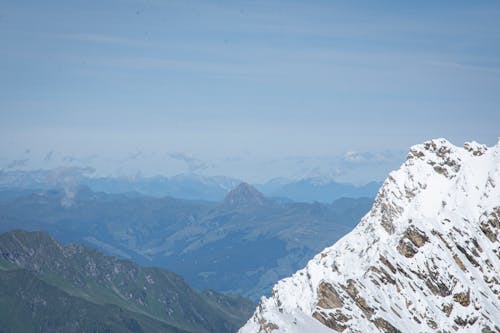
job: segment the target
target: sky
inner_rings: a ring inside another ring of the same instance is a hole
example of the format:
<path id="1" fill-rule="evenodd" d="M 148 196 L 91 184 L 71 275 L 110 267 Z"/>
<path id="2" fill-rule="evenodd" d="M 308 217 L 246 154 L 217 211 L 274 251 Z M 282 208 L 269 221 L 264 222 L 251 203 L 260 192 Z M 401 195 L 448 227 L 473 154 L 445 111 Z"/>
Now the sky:
<path id="1" fill-rule="evenodd" d="M 100 175 L 171 175 L 188 172 L 209 175 L 221 174 L 259 183 L 275 177 L 301 178 L 317 176 L 358 183 L 384 179 L 386 174 L 402 162 L 410 146 L 432 138 L 443 137 L 458 145 L 472 139 L 493 146 L 500 134 L 500 3 L 496 1 L 192 1 L 134 0 L 81 1 L 5 1 L 0 6 L 0 170 L 53 168 L 61 165 L 91 167 Z"/>

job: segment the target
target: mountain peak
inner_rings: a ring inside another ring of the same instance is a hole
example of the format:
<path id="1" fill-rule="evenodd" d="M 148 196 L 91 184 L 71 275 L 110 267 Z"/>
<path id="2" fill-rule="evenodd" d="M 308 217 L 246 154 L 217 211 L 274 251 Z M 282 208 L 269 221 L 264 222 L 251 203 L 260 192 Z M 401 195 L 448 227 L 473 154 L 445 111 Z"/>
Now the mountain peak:
<path id="1" fill-rule="evenodd" d="M 263 194 L 254 187 L 246 182 L 242 182 L 236 187 L 227 194 L 223 202 L 223 206 L 231 208 L 236 208 L 254 206 L 261 206 L 265 204 L 266 200 Z"/>
<path id="2" fill-rule="evenodd" d="M 239 332 L 252 333 L 270 330 L 274 333 L 345 332 L 435 332 L 439 331 L 478 332 L 491 332 L 500 330 L 500 304 L 499 295 L 500 255 L 500 146 L 487 147 L 477 143 L 465 143 L 463 148 L 455 146 L 444 139 L 435 139 L 411 148 L 407 159 L 399 169 L 390 173 L 379 191 L 371 211 L 365 215 L 356 228 L 335 244 L 314 257 L 305 268 L 276 284 L 271 297 L 262 299 L 254 315 Z"/>

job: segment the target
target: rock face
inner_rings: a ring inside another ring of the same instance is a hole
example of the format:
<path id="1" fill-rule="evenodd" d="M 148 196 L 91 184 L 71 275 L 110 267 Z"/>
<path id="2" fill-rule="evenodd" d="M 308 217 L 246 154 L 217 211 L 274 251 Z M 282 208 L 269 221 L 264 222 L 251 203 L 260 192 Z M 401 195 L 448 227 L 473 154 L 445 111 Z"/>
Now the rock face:
<path id="1" fill-rule="evenodd" d="M 371 210 L 351 233 L 317 255 L 301 270 L 276 284 L 271 297 L 262 299 L 252 318 L 240 329 L 240 333 L 280 332 L 311 333 L 344 332 L 500 332 L 500 143 L 490 148 L 474 142 L 465 144 L 463 148 L 456 147 L 444 139 L 436 139 L 411 148 L 406 160 L 399 170 L 390 173 L 380 190 Z"/>

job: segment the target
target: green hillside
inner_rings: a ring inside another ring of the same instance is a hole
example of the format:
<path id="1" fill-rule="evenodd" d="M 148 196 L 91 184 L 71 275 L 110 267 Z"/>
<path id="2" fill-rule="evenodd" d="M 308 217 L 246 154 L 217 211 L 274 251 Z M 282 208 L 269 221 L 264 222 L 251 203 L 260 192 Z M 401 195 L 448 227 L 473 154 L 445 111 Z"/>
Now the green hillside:
<path id="1" fill-rule="evenodd" d="M 78 244 L 61 245 L 45 233 L 37 232 L 14 231 L 0 235 L 0 322 L 1 332 L 162 332 L 235 332 L 248 318 L 255 307 L 252 302 L 237 296 L 227 296 L 210 291 L 200 292 L 193 289 L 179 276 L 163 269 L 142 267 L 127 261 L 104 255 L 97 251 Z"/>

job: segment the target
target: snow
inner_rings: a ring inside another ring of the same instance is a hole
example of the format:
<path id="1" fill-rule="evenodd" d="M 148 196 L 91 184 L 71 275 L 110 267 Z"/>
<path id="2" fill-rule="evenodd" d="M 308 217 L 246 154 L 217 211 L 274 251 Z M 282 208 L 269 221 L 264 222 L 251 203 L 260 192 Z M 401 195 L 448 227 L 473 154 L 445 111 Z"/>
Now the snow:
<path id="1" fill-rule="evenodd" d="M 490 227 L 498 238 L 492 242 L 481 229 L 487 214 L 500 213 L 500 166 L 500 143 L 490 148 L 475 142 L 466 143 L 463 148 L 456 147 L 444 139 L 435 139 L 411 148 L 407 159 L 399 170 L 391 172 L 381 188 L 370 212 L 366 214 L 355 229 L 332 246 L 317 255 L 301 270 L 276 284 L 271 297 L 262 299 L 254 315 L 239 332 L 244 333 L 269 332 L 336 332 L 312 316 L 320 314 L 325 318 L 340 313 L 345 317 L 335 322 L 345 328 L 344 332 L 376 332 L 385 331 L 374 323 L 380 318 L 402 332 L 434 332 L 440 330 L 464 332 L 478 332 L 487 327 L 493 331 L 500 330 L 500 274 L 498 228 Z M 318 288 L 323 282 L 332 285 L 344 304 L 337 308 L 322 308 L 319 304 Z M 410 226 L 425 235 L 427 242 L 416 247 L 405 235 Z M 404 241 L 417 252 L 408 258 L 398 248 Z M 456 299 L 460 293 L 469 294 L 470 304 L 462 305 Z M 393 266 L 395 273 L 382 261 L 381 256 Z M 347 291 L 350 282 L 357 292 Z M 445 310 L 451 303 L 453 307 L 448 314 Z"/>

